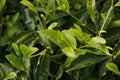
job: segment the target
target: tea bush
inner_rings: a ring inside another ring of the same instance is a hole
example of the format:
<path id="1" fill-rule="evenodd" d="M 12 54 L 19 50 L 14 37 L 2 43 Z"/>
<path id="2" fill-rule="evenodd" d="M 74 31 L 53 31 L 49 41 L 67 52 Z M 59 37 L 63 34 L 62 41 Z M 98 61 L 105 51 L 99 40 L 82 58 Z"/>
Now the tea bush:
<path id="1" fill-rule="evenodd" d="M 120 20 L 120 0 L 0 0 L 0 80 L 119 80 L 120 78 Z"/>

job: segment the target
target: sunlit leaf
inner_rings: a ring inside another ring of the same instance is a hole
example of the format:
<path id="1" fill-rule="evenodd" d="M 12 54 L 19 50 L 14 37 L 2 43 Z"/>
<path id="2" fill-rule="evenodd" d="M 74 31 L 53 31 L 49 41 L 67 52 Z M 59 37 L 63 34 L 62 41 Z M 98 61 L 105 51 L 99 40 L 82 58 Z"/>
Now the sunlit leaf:
<path id="1" fill-rule="evenodd" d="M 74 51 L 72 47 L 66 47 L 62 49 L 63 53 L 69 57 L 75 57 L 76 56 Z"/>
<path id="2" fill-rule="evenodd" d="M 26 0 L 22 0 L 20 3 L 26 6 L 32 10 L 32 11 L 36 12 L 36 11 L 33 5 L 30 1 Z"/>
<path id="3" fill-rule="evenodd" d="M 100 37 L 94 37 L 90 39 L 88 43 L 89 44 L 99 43 L 104 44 L 106 43 L 106 40 L 104 38 Z"/>
<path id="4" fill-rule="evenodd" d="M 6 76 L 5 76 L 4 80 L 6 80 L 14 78 L 17 76 L 15 72 L 11 72 Z"/>
<path id="5" fill-rule="evenodd" d="M 113 63 L 107 63 L 106 66 L 108 69 L 108 70 L 113 71 L 113 72 L 118 74 L 119 71 L 117 65 Z"/>
<path id="6" fill-rule="evenodd" d="M 59 24 L 55 22 L 56 23 L 52 23 L 48 28 L 50 30 L 51 30 L 57 26 Z"/>
<path id="7" fill-rule="evenodd" d="M 120 1 L 118 2 L 113 6 L 116 7 L 120 6 Z"/>
<path id="8" fill-rule="evenodd" d="M 18 45 L 16 43 L 12 43 L 12 47 L 13 47 L 16 53 L 16 55 L 20 56 L 20 51 Z"/>
<path id="9" fill-rule="evenodd" d="M 1 10 L 4 6 L 6 2 L 6 0 L 1 0 L 0 3 L 0 8 Z"/>
<path id="10" fill-rule="evenodd" d="M 20 44 L 20 49 L 23 54 L 24 55 L 28 57 L 29 57 L 34 53 L 38 51 L 38 48 L 34 47 L 29 48 L 29 47 L 23 44 L 21 46 Z"/>
<path id="11" fill-rule="evenodd" d="M 75 49 L 77 45 L 76 40 L 72 35 L 71 36 L 67 30 L 64 30 L 62 31 L 63 35 L 63 39 L 68 46 L 70 46 Z"/>
<path id="12" fill-rule="evenodd" d="M 7 60 L 16 68 L 20 70 L 24 70 L 23 62 L 20 60 L 20 58 L 12 54 L 7 54 L 9 55 L 6 55 Z"/>

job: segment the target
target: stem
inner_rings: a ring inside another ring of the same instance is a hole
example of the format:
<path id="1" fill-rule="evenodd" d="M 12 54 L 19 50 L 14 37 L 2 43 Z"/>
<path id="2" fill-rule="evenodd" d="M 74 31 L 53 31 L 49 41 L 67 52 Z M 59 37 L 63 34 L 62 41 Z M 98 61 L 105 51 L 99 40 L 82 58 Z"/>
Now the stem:
<path id="1" fill-rule="evenodd" d="M 107 14 L 104 22 L 103 23 L 101 28 L 99 32 L 99 36 L 101 36 L 102 30 L 103 30 L 108 19 L 111 12 L 113 8 L 113 1 L 112 4 Z"/>
<path id="2" fill-rule="evenodd" d="M 38 13 L 36 12 L 35 12 L 38 18 L 40 24 L 40 28 L 43 29 L 44 29 L 43 25 Z"/>

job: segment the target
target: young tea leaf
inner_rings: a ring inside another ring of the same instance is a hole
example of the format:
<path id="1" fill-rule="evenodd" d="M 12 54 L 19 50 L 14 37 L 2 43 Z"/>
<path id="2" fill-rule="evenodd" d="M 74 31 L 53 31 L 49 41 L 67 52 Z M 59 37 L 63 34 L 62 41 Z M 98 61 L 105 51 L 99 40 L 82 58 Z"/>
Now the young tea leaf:
<path id="1" fill-rule="evenodd" d="M 77 45 L 76 40 L 71 34 L 68 34 L 70 33 L 66 30 L 64 30 L 62 31 L 63 35 L 63 39 L 67 45 L 73 48 L 74 49 L 75 49 Z"/>
<path id="2" fill-rule="evenodd" d="M 24 67 L 23 62 L 18 58 L 20 57 L 18 57 L 13 54 L 10 54 L 6 55 L 7 60 L 16 68 L 20 70 L 24 70 Z"/>
<path id="3" fill-rule="evenodd" d="M 20 3 L 26 6 L 33 11 L 36 12 L 36 11 L 33 5 L 30 1 L 26 0 L 22 0 Z"/>
<path id="4" fill-rule="evenodd" d="M 104 38 L 100 37 L 94 37 L 90 39 L 88 43 L 89 44 L 99 43 L 104 44 L 106 43 L 106 40 Z"/>
<path id="5" fill-rule="evenodd" d="M 76 56 L 74 51 L 72 47 L 66 47 L 62 49 L 63 53 L 69 57 L 75 57 Z"/>
<path id="6" fill-rule="evenodd" d="M 118 74 L 119 71 L 117 65 L 113 63 L 107 63 L 106 66 L 108 69 L 108 70 L 112 71 L 117 74 Z"/>
<path id="7" fill-rule="evenodd" d="M 13 47 L 16 53 L 16 55 L 20 56 L 21 53 L 20 52 L 18 45 L 16 43 L 12 43 L 12 47 Z"/>

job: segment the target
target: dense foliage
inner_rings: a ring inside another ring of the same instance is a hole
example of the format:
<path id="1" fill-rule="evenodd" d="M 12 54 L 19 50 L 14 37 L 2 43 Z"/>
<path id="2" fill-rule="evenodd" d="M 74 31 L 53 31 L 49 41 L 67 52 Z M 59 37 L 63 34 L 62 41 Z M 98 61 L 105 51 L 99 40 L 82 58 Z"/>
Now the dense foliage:
<path id="1" fill-rule="evenodd" d="M 119 80 L 120 78 L 120 13 L 120 0 L 0 0 L 0 80 Z"/>

